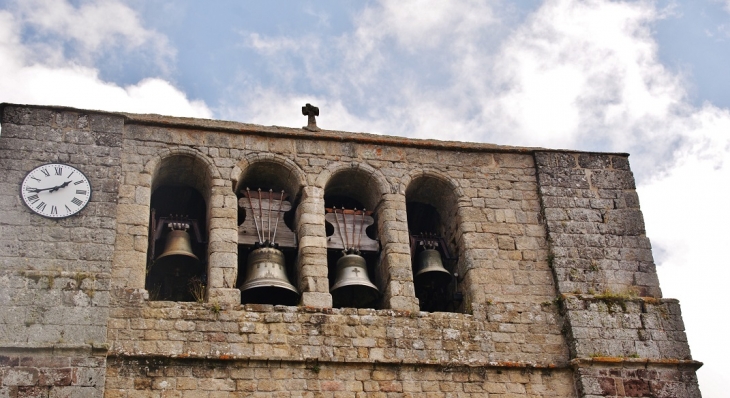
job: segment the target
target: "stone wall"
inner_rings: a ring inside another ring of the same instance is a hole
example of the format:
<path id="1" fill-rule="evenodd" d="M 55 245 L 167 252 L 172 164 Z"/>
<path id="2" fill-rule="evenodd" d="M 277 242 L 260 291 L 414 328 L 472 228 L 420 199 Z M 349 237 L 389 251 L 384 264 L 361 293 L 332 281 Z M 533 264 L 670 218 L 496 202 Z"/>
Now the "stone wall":
<path id="1" fill-rule="evenodd" d="M 527 304 L 492 304 L 472 315 L 453 313 L 435 313 L 363 309 L 326 309 L 263 305 L 227 306 L 193 303 L 147 302 L 139 301 L 138 306 L 113 309 L 109 325 L 110 354 L 121 356 L 172 356 L 186 358 L 307 361 L 332 362 L 487 366 L 494 363 L 511 362 L 547 368 L 568 366 L 567 349 L 560 331 L 562 324 L 553 305 Z"/>
<path id="2" fill-rule="evenodd" d="M 580 396 L 588 398 L 609 397 L 649 397 L 656 398 L 697 397 L 701 396 L 696 375 L 696 365 L 671 361 L 650 363 L 644 360 L 617 360 L 613 358 L 595 358 L 581 363 L 577 371 L 577 386 Z"/>
<path id="3" fill-rule="evenodd" d="M 384 136 L 261 126 L 148 115 L 110 114 L 57 108 L 4 105 L 0 141 L 3 193 L 0 197 L 0 260 L 4 266 L 0 279 L 0 397 L 89 394 L 124 397 L 203 396 L 540 396 L 699 396 L 693 371 L 701 364 L 691 359 L 677 301 L 662 298 L 626 155 L 577 153 L 479 144 L 411 140 Z M 238 245 L 239 190 L 266 177 L 288 191 L 294 211 L 288 221 L 297 238 L 289 276 L 302 295 L 298 307 L 243 304 L 237 286 L 247 248 Z M 145 284 L 149 261 L 152 194 L 163 184 L 193 187 L 205 200 L 201 228 L 205 238 L 206 292 L 199 302 L 154 301 Z M 332 308 L 332 270 L 324 212 L 325 203 L 334 195 L 349 195 L 373 212 L 380 251 L 370 258 L 371 278 L 383 295 L 372 309 Z M 445 265 L 459 276 L 453 290 L 464 294 L 447 312 L 419 312 L 410 248 L 408 200 L 434 206 L 442 223 L 439 229 L 455 259 Z M 17 196 L 19 183 L 30 168 L 53 161 L 71 164 L 88 172 L 94 192 L 90 205 L 77 216 L 53 221 L 32 215 Z M 643 366 L 648 382 L 635 370 Z"/>
<path id="4" fill-rule="evenodd" d="M 292 363 L 284 361 L 268 361 L 182 360 L 166 358 L 153 358 L 135 359 L 111 358 L 108 367 L 107 398 L 152 397 L 212 398 L 217 397 L 407 397 L 417 398 L 438 397 L 558 397 L 567 398 L 576 396 L 569 370 L 551 371 L 537 369 L 516 369 L 400 365 L 344 363 L 334 365 L 314 362 L 304 363 Z"/>
<path id="5" fill-rule="evenodd" d="M 110 301 L 109 291 L 112 255 L 116 237 L 116 201 L 121 168 L 122 117 L 85 111 L 32 108 L 7 105 L 2 108 L 2 136 L 0 140 L 0 210 L 2 214 L 0 225 L 0 379 L 0 396 L 46 396 L 50 393 L 68 396 L 100 396 L 104 382 L 104 369 L 107 341 L 107 325 Z M 58 220 L 48 219 L 32 214 L 25 206 L 18 195 L 21 181 L 29 171 L 40 165 L 53 162 L 68 163 L 82 169 L 89 179 L 94 190 L 90 202 L 77 216 Z"/>
<path id="6" fill-rule="evenodd" d="M 691 356 L 678 303 L 674 299 L 627 298 L 615 296 L 566 296 L 564 300 L 564 308 L 571 335 L 571 347 L 574 357 L 632 357 L 639 358 L 689 360 Z"/>

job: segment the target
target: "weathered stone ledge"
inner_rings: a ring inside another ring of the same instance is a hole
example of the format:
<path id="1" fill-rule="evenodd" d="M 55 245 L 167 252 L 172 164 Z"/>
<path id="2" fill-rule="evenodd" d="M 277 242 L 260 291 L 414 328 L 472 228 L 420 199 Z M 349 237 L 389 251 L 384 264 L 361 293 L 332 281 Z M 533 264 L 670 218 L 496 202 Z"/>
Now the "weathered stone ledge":
<path id="1" fill-rule="evenodd" d="M 627 367 L 646 366 L 687 367 L 696 370 L 703 366 L 703 362 L 694 360 L 672 359 L 633 358 L 629 357 L 582 357 L 580 358 L 575 358 L 570 361 L 570 365 L 575 368 L 594 365 L 603 365 L 612 367 L 621 366 Z"/>
<path id="2" fill-rule="evenodd" d="M 2 343 L 0 346 L 0 355 L 37 354 L 50 354 L 57 355 L 80 354 L 86 354 L 90 353 L 95 356 L 106 356 L 109 351 L 110 345 L 106 343 L 76 344 L 53 344 L 31 343 Z"/>
<path id="3" fill-rule="evenodd" d="M 448 369 L 459 368 L 497 368 L 520 369 L 569 369 L 573 363 L 550 363 L 515 361 L 492 361 L 477 363 L 426 361 L 426 362 L 407 360 L 384 361 L 380 360 L 348 360 L 333 358 L 322 359 L 318 358 L 288 358 L 270 357 L 264 358 L 258 357 L 227 355 L 161 355 L 157 353 L 133 353 L 121 352 L 111 350 L 106 357 L 112 358 L 125 359 L 176 360 L 193 360 L 240 361 L 274 363 L 335 364 L 345 363 L 350 364 L 400 365 L 439 367 Z"/>
<path id="4" fill-rule="evenodd" d="M 564 300 L 572 298 L 576 298 L 581 300 L 592 301 L 615 302 L 629 302 L 644 303 L 656 305 L 667 303 L 679 304 L 679 300 L 672 298 L 663 298 L 621 295 L 605 294 L 592 295 L 588 294 L 562 293 L 559 297 Z"/>
<path id="5" fill-rule="evenodd" d="M 229 311 L 239 311 L 265 313 L 275 312 L 286 313 L 305 313 L 329 315 L 345 315 L 399 317 L 419 318 L 426 317 L 433 317 L 439 319 L 452 319 L 473 320 L 475 315 L 469 314 L 446 312 L 432 312 L 397 310 L 392 309 L 350 308 L 315 307 L 311 306 L 293 306 L 262 304 L 251 304 L 229 305 L 221 304 L 219 314 Z M 207 309 L 209 310 L 215 306 L 215 303 L 180 302 L 168 301 L 145 301 L 144 304 L 150 308 L 161 309 L 168 309 L 175 308 L 193 310 Z"/>

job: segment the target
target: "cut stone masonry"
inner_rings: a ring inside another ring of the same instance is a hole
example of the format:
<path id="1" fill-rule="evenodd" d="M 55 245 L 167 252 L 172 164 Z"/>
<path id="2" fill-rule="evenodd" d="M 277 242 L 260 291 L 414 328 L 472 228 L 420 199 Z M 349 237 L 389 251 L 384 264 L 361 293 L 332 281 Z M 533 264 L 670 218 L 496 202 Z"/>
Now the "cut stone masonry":
<path id="1" fill-rule="evenodd" d="M 599 397 L 700 397 L 695 372 L 701 364 L 691 358 L 678 301 L 662 297 L 627 154 L 591 153 L 426 140 L 147 115 L 102 112 L 56 107 L 2 104 L 0 146 L 0 349 L 0 397 L 210 397 L 264 396 L 383 397 Z M 287 253 L 289 278 L 300 293 L 299 306 L 243 304 L 238 286 L 247 249 L 238 244 L 241 188 L 267 178 L 291 195 L 292 212 L 285 221 L 296 235 L 296 248 Z M 206 205 L 200 212 L 204 243 L 199 254 L 205 265 L 205 295 L 200 302 L 157 301 L 146 283 L 150 257 L 150 220 L 154 194 L 160 186 L 183 186 L 198 193 Z M 379 241 L 380 252 L 369 258 L 373 282 L 383 294 L 373 308 L 332 308 L 332 265 L 328 255 L 325 202 L 344 195 L 373 212 L 372 237 Z M 456 260 L 443 264 L 457 276 L 451 291 L 461 293 L 445 313 L 420 311 L 411 256 L 409 221 L 423 213 L 412 213 L 412 201 L 431 206 L 438 215 L 439 231 Z M 93 191 L 89 205 L 76 216 L 58 220 L 43 218 L 31 212 L 18 197 L 20 182 L 29 170 L 50 162 L 68 163 L 88 175 Z"/>

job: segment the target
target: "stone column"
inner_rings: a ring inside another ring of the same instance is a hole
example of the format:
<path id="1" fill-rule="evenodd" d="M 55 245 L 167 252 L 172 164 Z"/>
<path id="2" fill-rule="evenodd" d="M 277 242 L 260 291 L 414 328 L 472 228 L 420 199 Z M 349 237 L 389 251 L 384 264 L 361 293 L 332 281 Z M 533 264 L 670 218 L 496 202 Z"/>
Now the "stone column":
<path id="1" fill-rule="evenodd" d="M 209 222 L 208 269 L 208 302 L 223 304 L 239 304 L 241 300 L 240 290 L 235 286 L 237 278 L 238 267 L 237 258 L 237 246 L 238 240 L 236 220 L 237 216 L 237 198 L 223 179 L 213 179 L 212 184 L 212 192 L 210 202 Z"/>
<path id="2" fill-rule="evenodd" d="M 308 186 L 303 189 L 301 204 L 296 208 L 295 221 L 298 242 L 297 272 L 298 276 L 298 287 L 301 293 L 301 305 L 326 308 L 332 308 L 332 297 L 329 291 L 329 286 L 327 260 L 327 245 L 324 214 L 324 190 L 318 187 Z"/>
<path id="3" fill-rule="evenodd" d="M 383 307 L 398 310 L 419 311 L 419 304 L 415 294 L 410 254 L 409 236 L 406 212 L 406 204 L 405 195 L 399 194 L 384 194 L 378 210 L 378 227 L 382 249 L 380 256 L 380 270 L 379 274 L 383 282 L 379 286 L 384 286 L 383 299 Z"/>

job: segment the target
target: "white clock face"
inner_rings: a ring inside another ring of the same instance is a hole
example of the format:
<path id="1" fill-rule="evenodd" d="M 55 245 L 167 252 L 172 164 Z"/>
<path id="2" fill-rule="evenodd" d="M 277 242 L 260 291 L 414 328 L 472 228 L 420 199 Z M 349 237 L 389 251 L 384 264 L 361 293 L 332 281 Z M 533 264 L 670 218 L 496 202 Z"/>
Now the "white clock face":
<path id="1" fill-rule="evenodd" d="M 71 166 L 63 164 L 47 164 L 38 167 L 28 173 L 21 185 L 21 195 L 25 204 L 34 212 L 45 217 L 54 218 L 62 218 L 71 216 L 82 210 L 88 203 L 91 197 L 91 186 L 86 176 L 79 170 Z"/>

